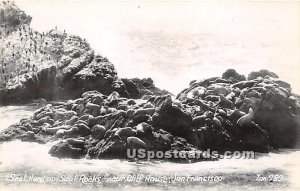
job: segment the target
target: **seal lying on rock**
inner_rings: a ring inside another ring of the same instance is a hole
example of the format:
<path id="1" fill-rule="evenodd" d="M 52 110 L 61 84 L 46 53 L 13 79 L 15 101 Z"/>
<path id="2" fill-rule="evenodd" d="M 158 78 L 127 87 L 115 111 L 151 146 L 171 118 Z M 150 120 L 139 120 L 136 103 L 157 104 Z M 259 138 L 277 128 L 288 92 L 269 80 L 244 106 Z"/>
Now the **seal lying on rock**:
<path id="1" fill-rule="evenodd" d="M 79 117 L 78 119 L 78 116 L 72 116 L 71 119 L 68 120 L 64 123 L 67 125 L 74 125 L 77 120 L 78 122 Z"/>
<path id="2" fill-rule="evenodd" d="M 53 128 L 49 127 L 42 127 L 45 129 L 43 129 L 47 134 L 51 134 L 52 135 L 56 134 L 57 131 L 61 129 L 67 130 L 71 128 L 71 126 L 65 125 L 57 127 L 51 127 Z"/>
<path id="3" fill-rule="evenodd" d="M 242 127 L 250 124 L 252 121 L 254 117 L 254 112 L 252 108 L 250 106 L 249 110 L 248 114 L 247 114 L 243 116 L 238 119 L 237 124 Z"/>
<path id="4" fill-rule="evenodd" d="M 193 104 L 200 106 L 203 110 L 209 110 L 210 108 L 211 107 L 202 100 L 196 99 L 194 99 L 193 102 Z"/>
<path id="5" fill-rule="evenodd" d="M 69 142 L 67 143 L 73 146 L 80 147 L 82 147 L 85 143 L 86 142 L 82 139 L 79 139 L 70 138 L 66 139 L 66 142 Z"/>
<path id="6" fill-rule="evenodd" d="M 146 146 L 145 142 L 140 139 L 136 137 L 128 137 L 127 139 L 127 143 L 128 147 L 133 148 L 140 148 L 138 147 L 146 148 Z"/>
<path id="7" fill-rule="evenodd" d="M 137 135 L 148 135 L 152 134 L 152 130 L 153 130 L 151 126 L 151 125 L 148 124 L 144 122 L 141 123 L 136 126 L 136 129 Z"/>
<path id="8" fill-rule="evenodd" d="M 231 108 L 230 109 L 234 107 L 234 106 L 233 102 L 229 100 L 222 94 L 220 94 L 220 101 L 219 99 L 220 103 L 220 106 L 227 108 Z"/>
<path id="9" fill-rule="evenodd" d="M 215 118 L 214 116 L 213 121 L 218 127 L 222 127 L 222 124 L 220 120 L 216 117 Z"/>
<path id="10" fill-rule="evenodd" d="M 228 118 L 232 120 L 236 121 L 243 116 L 247 114 L 237 109 L 236 109 L 233 111 L 229 114 L 228 113 Z"/>
<path id="11" fill-rule="evenodd" d="M 152 116 L 155 112 L 156 109 L 154 108 L 148 108 L 144 109 L 139 109 L 135 111 L 133 115 L 136 116 L 134 115 L 147 114 Z"/>
<path id="12" fill-rule="evenodd" d="M 103 126 L 98 124 L 96 125 L 92 128 L 92 137 L 96 139 L 100 139 L 99 140 L 103 138 L 106 132 L 106 128 Z"/>
<path id="13" fill-rule="evenodd" d="M 62 137 L 66 135 L 67 136 L 71 136 L 77 134 L 78 134 L 79 130 L 79 128 L 77 127 L 73 127 L 69 129 L 59 129 L 56 133 L 57 137 Z"/>
<path id="14" fill-rule="evenodd" d="M 137 130 L 135 130 L 130 127 L 123 127 L 125 128 L 121 128 L 116 131 L 114 135 L 117 137 L 121 138 L 122 140 L 122 137 L 129 137 L 135 135 L 136 131 Z"/>

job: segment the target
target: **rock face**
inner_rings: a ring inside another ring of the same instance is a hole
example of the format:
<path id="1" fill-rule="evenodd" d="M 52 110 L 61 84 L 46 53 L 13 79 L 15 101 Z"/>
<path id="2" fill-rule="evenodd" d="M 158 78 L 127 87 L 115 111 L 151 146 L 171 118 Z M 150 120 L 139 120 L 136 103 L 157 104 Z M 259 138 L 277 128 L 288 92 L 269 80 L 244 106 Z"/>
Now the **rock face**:
<path id="1" fill-rule="evenodd" d="M 155 87 L 151 79 L 142 79 L 122 80 L 118 78 L 117 73 L 112 63 L 106 58 L 95 54 L 86 40 L 79 37 L 67 33 L 56 28 L 46 33 L 40 33 L 30 28 L 31 17 L 27 15 L 12 3 L 5 2 L 1 2 L 0 13 L 1 20 L 0 41 L 0 54 L 1 58 L 0 69 L 0 105 L 5 105 L 13 103 L 19 103 L 31 101 L 33 99 L 44 98 L 48 100 L 74 99 L 79 97 L 86 91 L 93 90 L 97 90 L 107 95 L 115 91 L 124 97 L 140 98 L 145 94 L 168 93 L 161 91 Z"/>
<path id="2" fill-rule="evenodd" d="M 188 113 L 184 112 L 181 108 L 175 105 L 173 105 L 171 100 L 167 100 L 158 108 L 152 117 L 153 122 L 152 123 L 155 129 L 162 129 L 167 131 L 176 136 L 180 136 L 184 138 L 189 142 L 193 143 L 197 146 L 197 140 L 193 139 L 193 132 L 191 127 L 192 123 L 192 116 Z"/>
<path id="3" fill-rule="evenodd" d="M 84 145 L 84 141 L 73 139 L 68 139 L 64 141 L 62 141 L 52 147 L 49 151 L 50 155 L 51 155 L 58 158 L 73 158 L 78 159 L 83 157 L 86 151 L 85 152 Z"/>
<path id="4" fill-rule="evenodd" d="M 147 95 L 163 95 L 170 94 L 169 92 L 165 90 L 161 90 L 155 86 L 152 79 L 151 78 L 137 79 L 139 78 L 128 79 L 122 78 L 124 79 L 121 79 L 125 85 L 128 92 L 131 98 L 137 99 Z"/>

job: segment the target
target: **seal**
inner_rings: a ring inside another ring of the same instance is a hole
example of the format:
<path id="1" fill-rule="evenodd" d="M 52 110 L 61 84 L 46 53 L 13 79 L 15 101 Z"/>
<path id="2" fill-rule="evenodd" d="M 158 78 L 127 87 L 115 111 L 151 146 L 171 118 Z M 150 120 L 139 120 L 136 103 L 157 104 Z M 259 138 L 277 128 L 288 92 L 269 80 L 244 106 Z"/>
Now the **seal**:
<path id="1" fill-rule="evenodd" d="M 154 105 L 151 103 L 148 102 L 142 107 L 147 108 L 154 108 Z"/>
<path id="2" fill-rule="evenodd" d="M 247 114 L 243 116 L 238 119 L 237 124 L 242 127 L 250 124 L 252 121 L 254 117 L 254 112 L 252 108 L 250 106 L 249 110 L 248 114 Z"/>
<path id="3" fill-rule="evenodd" d="M 118 100 L 120 96 L 118 92 L 114 91 L 107 97 L 108 104 L 109 103 L 115 100 Z"/>
<path id="4" fill-rule="evenodd" d="M 139 147 L 146 148 L 146 146 L 145 142 L 140 139 L 136 137 L 128 137 L 127 139 L 127 143 L 128 147 L 132 147 L 134 148 Z"/>
<path id="5" fill-rule="evenodd" d="M 80 147 L 84 146 L 85 142 L 85 141 L 81 139 L 69 138 L 65 140 L 67 141 L 66 142 L 71 145 L 76 147 Z"/>
<path id="6" fill-rule="evenodd" d="M 193 118 L 192 123 L 193 126 L 204 126 L 205 124 L 205 120 L 207 117 L 207 116 L 203 114 L 204 115 L 196 116 L 197 117 Z"/>
<path id="7" fill-rule="evenodd" d="M 135 116 L 138 115 L 142 115 L 140 114 L 146 115 L 147 114 L 151 116 L 155 113 L 156 109 L 154 108 L 147 108 L 143 109 L 139 109 L 135 111 L 133 115 Z"/>
<path id="8" fill-rule="evenodd" d="M 65 135 L 65 131 L 67 130 L 64 129 L 60 129 L 56 132 L 56 136 L 60 138 L 64 136 Z"/>
<path id="9" fill-rule="evenodd" d="M 226 95 L 230 93 L 231 92 L 226 86 L 226 84 L 211 84 L 207 89 L 209 92 L 210 90 L 212 94 L 217 95 L 221 94 Z"/>
<path id="10" fill-rule="evenodd" d="M 232 99 L 236 96 L 234 92 L 229 93 L 226 97 L 226 99 L 230 100 L 234 100 Z"/>
<path id="11" fill-rule="evenodd" d="M 216 117 L 215 118 L 214 116 L 213 121 L 218 127 L 222 127 L 222 124 L 220 120 Z"/>
<path id="12" fill-rule="evenodd" d="M 238 119 L 247 114 L 237 109 L 236 109 L 229 114 L 228 115 L 229 119 L 237 121 Z"/>
<path id="13" fill-rule="evenodd" d="M 205 103 L 205 101 L 197 99 L 194 99 L 193 102 L 194 104 L 199 106 L 202 108 L 200 109 L 209 110 L 210 108 L 210 106 L 209 105 Z"/>
<path id="14" fill-rule="evenodd" d="M 71 119 L 68 120 L 64 123 L 67 125 L 74 125 L 76 121 L 78 121 L 79 118 L 76 116 L 72 116 Z"/>
<path id="15" fill-rule="evenodd" d="M 57 131 L 61 129 L 63 129 L 67 130 L 71 128 L 71 126 L 65 125 L 61 125 L 63 126 L 55 127 L 51 127 L 53 128 L 46 126 L 48 127 L 43 127 L 46 133 L 52 135 L 56 134 Z"/>
<path id="16" fill-rule="evenodd" d="M 219 101 L 219 96 L 213 95 L 207 95 L 204 99 L 208 101 L 213 101 L 211 102 Z"/>
<path id="17" fill-rule="evenodd" d="M 241 90 L 240 95 L 241 98 L 244 98 L 249 89 L 250 88 L 245 88 Z"/>
<path id="18" fill-rule="evenodd" d="M 83 123 L 79 123 L 75 124 L 75 127 L 77 127 L 79 131 L 78 130 L 78 134 L 82 136 L 86 136 L 90 134 L 91 132 L 90 128 L 85 124 Z"/>
<path id="19" fill-rule="evenodd" d="M 78 127 L 72 127 L 69 129 L 60 129 L 56 131 L 57 138 L 58 137 L 62 137 L 66 135 L 67 136 L 74 135 L 78 133 L 79 131 Z"/>
<path id="20" fill-rule="evenodd" d="M 133 136 L 136 132 L 135 130 L 130 127 L 123 127 L 125 128 L 121 128 L 116 131 L 114 135 L 117 137 L 121 137 L 119 138 Z"/>
<path id="21" fill-rule="evenodd" d="M 233 108 L 234 105 L 232 101 L 228 100 L 223 94 L 220 94 L 220 100 L 219 98 L 220 104 L 220 106 L 227 108 L 231 108 L 229 109 Z"/>
<path id="22" fill-rule="evenodd" d="M 99 139 L 99 140 L 103 138 L 106 132 L 106 128 L 103 126 L 98 124 L 96 125 L 92 128 L 92 134 L 91 134 L 93 138 L 98 139 Z"/>
<path id="23" fill-rule="evenodd" d="M 142 134 L 147 134 L 145 135 L 150 134 L 152 133 L 152 129 L 151 125 L 148 124 L 144 122 L 141 123 L 136 126 L 136 129 L 137 133 Z"/>

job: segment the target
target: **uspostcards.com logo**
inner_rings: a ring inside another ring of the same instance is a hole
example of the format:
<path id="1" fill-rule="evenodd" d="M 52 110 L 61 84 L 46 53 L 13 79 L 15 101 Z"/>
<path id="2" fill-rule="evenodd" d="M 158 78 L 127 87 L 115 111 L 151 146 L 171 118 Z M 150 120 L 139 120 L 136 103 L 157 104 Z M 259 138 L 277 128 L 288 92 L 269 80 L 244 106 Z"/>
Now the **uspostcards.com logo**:
<path id="1" fill-rule="evenodd" d="M 202 151 L 196 150 L 198 151 L 176 151 L 178 150 L 170 151 L 151 151 L 143 149 L 127 149 L 127 157 L 131 159 L 137 158 L 140 159 L 145 159 L 149 160 L 154 159 L 208 159 L 212 158 L 225 159 L 254 159 L 255 157 L 255 152 L 253 151 L 226 151 L 221 154 L 217 151 L 212 151 L 209 149 Z"/>

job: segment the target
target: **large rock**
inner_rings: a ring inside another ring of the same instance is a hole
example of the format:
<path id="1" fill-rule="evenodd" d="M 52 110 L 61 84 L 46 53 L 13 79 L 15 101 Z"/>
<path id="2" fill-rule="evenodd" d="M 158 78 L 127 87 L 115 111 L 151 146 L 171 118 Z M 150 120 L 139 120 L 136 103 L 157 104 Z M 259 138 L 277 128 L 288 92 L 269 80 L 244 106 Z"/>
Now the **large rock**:
<path id="1" fill-rule="evenodd" d="M 263 69 L 261 70 L 256 72 L 252 72 L 248 75 L 247 79 L 250 80 L 257 79 L 255 78 L 260 77 L 264 78 L 265 76 L 269 76 L 275 78 L 279 78 L 279 76 L 273 72 L 269 71 L 265 69 Z"/>
<path id="2" fill-rule="evenodd" d="M 188 142 L 190 142 L 196 144 L 197 142 L 196 138 L 193 136 L 193 132 L 191 128 L 192 124 L 192 119 L 191 115 L 181 110 L 179 107 L 172 105 L 172 102 L 168 101 L 167 101 L 162 104 L 162 105 L 154 114 L 152 118 L 153 125 L 155 129 L 160 129 L 160 128 L 169 132 L 173 135 L 178 136 L 180 136 L 186 138 Z"/>
<path id="3" fill-rule="evenodd" d="M 103 140 L 99 142 L 96 146 L 89 149 L 88 152 L 89 157 L 94 158 L 104 159 L 121 158 L 127 158 L 127 149 L 126 142 L 119 139 L 114 139 L 116 140 L 109 140 L 107 141 Z"/>
<path id="4" fill-rule="evenodd" d="M 95 54 L 86 40 L 74 35 L 67 34 L 65 31 L 61 31 L 56 28 L 46 33 L 40 33 L 29 27 L 31 17 L 27 15 L 12 3 L 1 3 L 0 12 L 0 17 L 5 19 L 1 20 L 0 35 L 1 39 L 0 48 L 0 56 L 5 62 L 1 64 L 0 79 L 0 105 L 5 105 L 13 103 L 29 102 L 33 99 L 42 98 L 49 100 L 74 99 L 80 97 L 82 93 L 92 90 L 96 90 L 107 95 L 115 91 L 123 97 L 141 98 L 144 94 L 154 94 L 161 95 L 169 92 L 161 90 L 154 86 L 152 79 L 148 78 L 142 79 L 121 80 L 118 76 L 113 64 L 105 57 Z M 24 48 L 24 43 L 30 46 Z"/>
<path id="5" fill-rule="evenodd" d="M 84 157 L 85 153 L 86 155 L 86 151 L 84 148 L 84 142 L 83 142 L 79 140 L 75 140 L 71 141 L 67 140 L 68 141 L 62 141 L 53 146 L 52 147 L 49 151 L 49 154 L 52 156 L 59 158 L 72 158 L 76 159 Z"/>
<path id="6" fill-rule="evenodd" d="M 245 76 L 238 73 L 233 69 L 228 69 L 222 74 L 222 78 L 225 79 L 231 80 L 231 81 L 235 83 L 237 82 L 246 80 L 246 77 Z"/>

